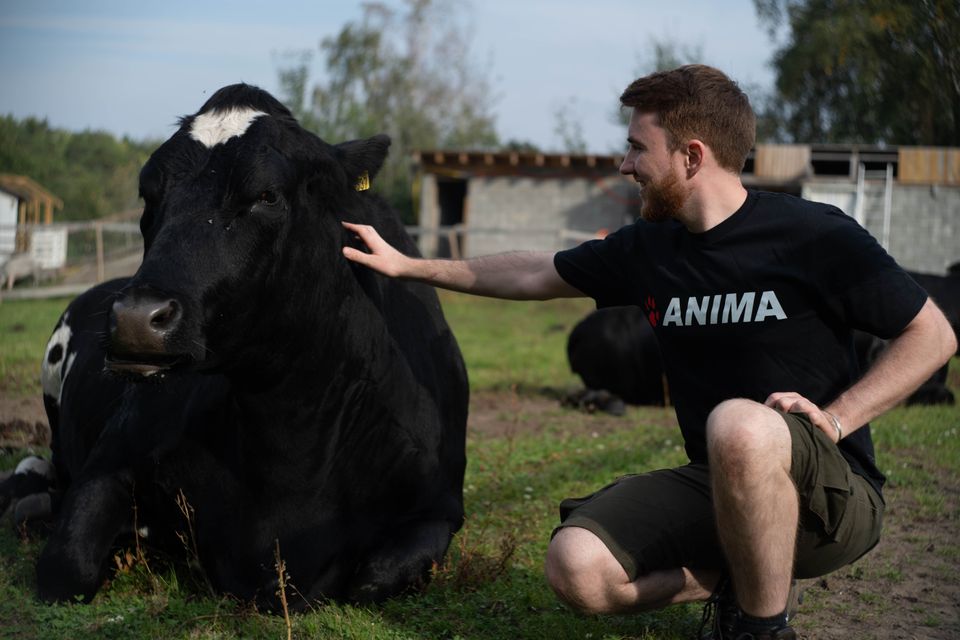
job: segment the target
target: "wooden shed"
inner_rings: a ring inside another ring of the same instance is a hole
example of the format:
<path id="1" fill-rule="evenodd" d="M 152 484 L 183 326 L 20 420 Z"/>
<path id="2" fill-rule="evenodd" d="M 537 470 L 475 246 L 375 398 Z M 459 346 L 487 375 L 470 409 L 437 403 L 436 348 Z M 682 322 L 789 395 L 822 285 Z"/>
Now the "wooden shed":
<path id="1" fill-rule="evenodd" d="M 54 211 L 63 208 L 63 201 L 27 176 L 8 174 L 0 174 L 0 190 L 8 195 L 0 212 L 0 250 L 8 238 L 14 252 L 22 252 L 28 249 L 28 237 L 23 229 L 23 225 L 52 224 Z"/>

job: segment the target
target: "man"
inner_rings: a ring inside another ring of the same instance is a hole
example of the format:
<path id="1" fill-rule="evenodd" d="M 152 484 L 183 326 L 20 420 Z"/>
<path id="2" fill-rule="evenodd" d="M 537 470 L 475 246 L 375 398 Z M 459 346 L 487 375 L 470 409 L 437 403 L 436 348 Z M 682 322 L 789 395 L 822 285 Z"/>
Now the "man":
<path id="1" fill-rule="evenodd" d="M 629 148 L 619 170 L 641 184 L 641 220 L 601 239 L 558 253 L 511 253 L 462 261 L 411 259 L 393 250 L 370 228 L 344 223 L 370 251 L 344 247 L 345 257 L 385 274 L 479 295 L 525 300 L 588 295 L 600 306 L 637 305 L 646 309 L 659 341 L 690 465 L 624 478 L 586 498 L 566 500 L 546 558 L 546 577 L 560 598 L 578 610 L 591 613 L 627 612 L 710 598 L 719 610 L 710 638 L 795 638 L 786 612 L 792 579 L 823 575 L 859 558 L 878 542 L 884 505 L 880 492 L 884 478 L 875 465 L 867 422 L 902 400 L 956 351 L 955 339 L 942 313 L 867 233 L 835 208 L 779 194 L 746 191 L 739 176 L 755 137 L 755 118 L 746 95 L 720 71 L 699 64 L 636 79 L 621 96 L 622 105 L 633 109 L 628 131 Z M 852 327 L 891 339 L 890 348 L 858 382 L 852 353 Z"/>

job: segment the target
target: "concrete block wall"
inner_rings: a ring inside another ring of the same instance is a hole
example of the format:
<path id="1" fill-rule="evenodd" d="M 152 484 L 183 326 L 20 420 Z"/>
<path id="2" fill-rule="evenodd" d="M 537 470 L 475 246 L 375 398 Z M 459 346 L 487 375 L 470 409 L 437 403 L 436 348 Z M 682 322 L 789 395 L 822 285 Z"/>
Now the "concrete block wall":
<path id="1" fill-rule="evenodd" d="M 960 188 L 934 185 L 905 185 L 894 183 L 892 192 L 888 251 L 905 269 L 924 273 L 945 274 L 948 267 L 960 260 Z M 803 185 L 803 197 L 816 201 L 834 204 L 851 216 L 855 214 L 856 186 L 848 182 L 809 182 Z M 863 209 L 863 226 L 882 244 L 884 237 L 884 182 L 872 181 L 865 184 Z"/>
<path id="2" fill-rule="evenodd" d="M 899 185 L 894 188 L 892 200 L 891 228 L 889 252 L 905 267 L 911 270 L 927 273 L 943 274 L 949 266 L 960 261 L 960 188 L 928 185 L 904 186 Z M 871 233 L 875 233 L 871 225 Z"/>
<path id="3" fill-rule="evenodd" d="M 600 178 L 573 177 L 551 178 L 520 176 L 508 177 L 475 177 L 470 179 L 467 191 L 469 204 L 466 222 L 470 231 L 465 243 L 465 255 L 475 256 L 514 250 L 556 250 L 565 247 L 560 233 L 565 230 L 594 234 L 602 230 L 612 231 L 632 220 L 638 209 L 636 186 L 618 177 Z M 507 229 L 511 231 L 496 233 L 483 233 L 482 229 Z"/>

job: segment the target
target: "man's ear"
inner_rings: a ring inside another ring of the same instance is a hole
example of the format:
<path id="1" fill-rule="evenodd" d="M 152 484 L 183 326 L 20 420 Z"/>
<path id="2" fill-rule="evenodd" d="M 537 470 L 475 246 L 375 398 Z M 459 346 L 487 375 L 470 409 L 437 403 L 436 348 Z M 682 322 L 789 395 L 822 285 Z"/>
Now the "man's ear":
<path id="1" fill-rule="evenodd" d="M 371 180 L 381 168 L 385 160 L 391 141 L 387 135 L 379 134 L 369 138 L 349 141 L 335 145 L 337 157 L 346 173 L 349 180 L 353 183 L 359 183 L 365 175 Z"/>
<path id="2" fill-rule="evenodd" d="M 692 177 L 702 168 L 706 151 L 704 143 L 697 139 L 693 139 L 688 142 L 685 150 L 686 154 L 685 163 L 687 171 L 688 177 Z"/>

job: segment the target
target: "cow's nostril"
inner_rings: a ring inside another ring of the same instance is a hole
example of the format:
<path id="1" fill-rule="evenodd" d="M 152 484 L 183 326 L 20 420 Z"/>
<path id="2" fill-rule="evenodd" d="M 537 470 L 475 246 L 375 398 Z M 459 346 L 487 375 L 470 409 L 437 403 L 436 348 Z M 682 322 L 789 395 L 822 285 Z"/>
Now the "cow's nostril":
<path id="1" fill-rule="evenodd" d="M 173 328 L 176 324 L 181 314 L 179 305 L 176 301 L 171 299 L 154 309 L 150 316 L 150 324 L 152 329 L 158 331 L 164 331 Z"/>
<path id="2" fill-rule="evenodd" d="M 110 349 L 115 354 L 160 354 L 166 351 L 165 342 L 171 334 L 175 333 L 184 321 L 185 311 L 182 303 L 173 298 L 157 298 L 145 293 L 134 293 L 117 299 L 112 308 L 110 335 Z"/>

